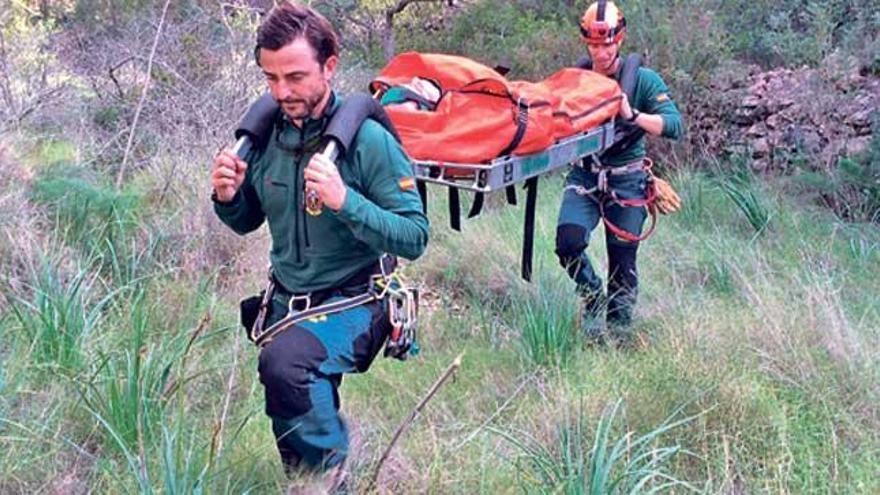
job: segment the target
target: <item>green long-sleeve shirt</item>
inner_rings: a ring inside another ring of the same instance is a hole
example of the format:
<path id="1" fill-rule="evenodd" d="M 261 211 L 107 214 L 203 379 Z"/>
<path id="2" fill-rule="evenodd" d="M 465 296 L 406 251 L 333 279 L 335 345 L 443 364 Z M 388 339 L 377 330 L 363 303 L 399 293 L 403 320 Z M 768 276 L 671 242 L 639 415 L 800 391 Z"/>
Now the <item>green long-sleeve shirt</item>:
<path id="1" fill-rule="evenodd" d="M 230 203 L 215 203 L 215 211 L 221 220 L 239 234 L 251 232 L 267 220 L 272 238 L 270 260 L 276 277 L 286 289 L 296 292 L 307 292 L 336 286 L 375 261 L 383 252 L 414 259 L 421 255 L 427 245 L 429 225 L 414 185 L 411 163 L 394 137 L 377 122 L 368 120 L 362 125 L 349 152 L 337 161 L 340 174 L 347 187 L 346 198 L 338 213 L 325 207 L 321 215 L 311 216 L 304 209 L 304 182 L 303 173 L 330 118 L 340 105 L 340 98 L 334 98 L 321 119 L 305 119 L 301 130 L 284 117 L 280 117 L 266 148 L 248 157 L 249 166 L 242 186 Z"/>
<path id="2" fill-rule="evenodd" d="M 634 98 L 630 103 L 632 107 L 641 112 L 661 115 L 663 123 L 662 137 L 677 140 L 683 135 L 684 131 L 682 119 L 680 112 L 672 99 L 667 86 L 659 74 L 649 68 L 641 67 L 638 71 L 637 80 L 634 92 Z M 646 155 L 645 142 L 644 136 L 631 145 L 611 155 L 605 154 L 600 157 L 603 164 L 614 166 L 621 165 L 632 162 Z"/>

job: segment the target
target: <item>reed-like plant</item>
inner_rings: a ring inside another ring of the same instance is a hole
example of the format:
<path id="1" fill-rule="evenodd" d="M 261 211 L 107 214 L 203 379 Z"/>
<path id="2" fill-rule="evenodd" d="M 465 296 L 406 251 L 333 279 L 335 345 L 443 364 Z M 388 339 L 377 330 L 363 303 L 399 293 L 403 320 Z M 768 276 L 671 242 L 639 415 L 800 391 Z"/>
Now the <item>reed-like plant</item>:
<path id="1" fill-rule="evenodd" d="M 94 261 L 80 264 L 68 275 L 62 274 L 61 259 L 49 259 L 44 256 L 31 274 L 31 282 L 24 287 L 32 296 L 12 295 L 11 311 L 20 328 L 29 341 L 32 351 L 32 358 L 35 363 L 70 371 L 78 370 L 83 363 L 83 344 L 102 319 L 104 310 L 116 293 L 103 294 L 94 269 Z"/>
<path id="2" fill-rule="evenodd" d="M 582 339 L 578 332 L 577 325 L 578 304 L 572 287 L 566 291 L 565 280 L 557 280 L 541 285 L 540 290 L 529 291 L 516 298 L 510 309 L 513 315 L 513 323 L 521 332 L 521 351 L 530 363 L 544 366 L 561 365 L 569 361 Z"/>
<path id="3" fill-rule="evenodd" d="M 615 423 L 624 423 L 623 401 L 620 399 L 604 411 L 593 433 L 592 447 L 589 440 L 588 417 L 583 406 L 577 408 L 570 422 L 559 429 L 554 444 L 549 446 L 525 432 L 512 432 L 495 428 L 489 429 L 516 447 L 524 455 L 517 461 L 524 461 L 525 467 L 521 472 L 521 482 L 526 493 L 546 493 L 574 495 L 642 494 L 674 489 L 700 492 L 693 485 L 670 474 L 666 468 L 672 458 L 681 453 L 692 455 L 677 445 L 658 446 L 657 442 L 664 434 L 691 421 L 694 417 L 679 419 L 681 408 L 648 433 L 638 436 L 630 430 L 614 438 Z"/>
<path id="4" fill-rule="evenodd" d="M 770 225 L 771 215 L 760 192 L 751 182 L 733 178 L 719 180 L 718 185 L 725 194 L 742 213 L 755 231 L 755 237 L 763 234 Z"/>

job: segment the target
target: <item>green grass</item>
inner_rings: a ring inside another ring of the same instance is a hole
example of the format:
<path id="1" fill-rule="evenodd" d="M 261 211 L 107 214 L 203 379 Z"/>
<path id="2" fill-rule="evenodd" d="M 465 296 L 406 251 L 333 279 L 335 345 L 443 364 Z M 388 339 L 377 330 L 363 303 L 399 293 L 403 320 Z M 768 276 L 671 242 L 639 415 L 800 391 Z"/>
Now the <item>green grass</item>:
<path id="1" fill-rule="evenodd" d="M 682 452 L 680 446 L 654 446 L 662 435 L 675 428 L 689 422 L 694 418 L 675 419 L 669 418 L 648 433 L 638 436 L 629 431 L 614 440 L 611 435 L 616 422 L 624 422 L 622 401 L 619 400 L 604 411 L 595 429 L 591 431 L 586 423 L 582 406 L 574 410 L 574 418 L 560 428 L 548 448 L 527 434 L 519 434 L 497 429 L 493 431 L 521 451 L 527 466 L 521 473 L 521 479 L 528 493 L 558 493 L 595 495 L 625 493 L 655 493 L 678 488 L 699 492 L 696 488 L 681 480 L 676 479 L 665 471 L 666 465 L 672 457 Z M 565 411 L 562 416 L 567 419 L 571 413 Z M 589 444 L 590 436 L 594 440 Z"/>
<path id="2" fill-rule="evenodd" d="M 363 489 L 394 429 L 456 355 L 465 352 L 462 370 L 435 397 L 394 450 L 379 481 L 380 490 L 396 493 L 602 493 L 685 492 L 873 493 L 880 489 L 875 467 L 880 460 L 878 343 L 880 282 L 875 275 L 880 249 L 876 225 L 842 223 L 831 214 L 778 193 L 773 184 L 751 185 L 772 223 L 761 235 L 711 176 L 683 171 L 674 180 L 686 205 L 680 215 L 662 217 L 657 232 L 640 250 L 641 293 L 634 327 L 648 346 L 630 350 L 584 347 L 576 332 L 577 294 L 552 253 L 561 177 L 542 178 L 537 214 L 534 283 L 519 280 L 522 207 L 507 207 L 492 197 L 483 217 L 466 221 L 461 235 L 448 230 L 442 191 L 432 188 L 433 239 L 426 255 L 405 270 L 424 290 L 419 356 L 405 363 L 379 358 L 368 374 L 347 376 L 341 390 L 343 409 L 353 431 L 352 486 Z M 149 218 L 136 217 L 142 228 L 104 247 L 97 258 L 71 244 L 30 258 L 48 260 L 7 285 L 0 351 L 0 492 L 26 492 L 72 480 L 95 492 L 178 493 L 277 493 L 284 487 L 256 373 L 256 350 L 244 341 L 237 326 L 236 300 L 262 283 L 261 268 L 221 279 L 214 273 L 185 273 Z M 588 253 L 604 273 L 602 229 L 593 235 Z"/>
<path id="3" fill-rule="evenodd" d="M 72 268 L 71 273 L 64 273 L 62 266 L 63 259 L 57 257 L 53 259 L 43 258 L 31 273 L 31 280 L 26 287 L 31 296 L 12 296 L 11 312 L 30 347 L 30 359 L 34 364 L 59 370 L 63 373 L 74 373 L 82 366 L 84 359 L 83 344 L 96 329 L 102 318 L 104 309 L 112 299 L 114 293 L 102 294 L 102 288 L 89 262 Z"/>

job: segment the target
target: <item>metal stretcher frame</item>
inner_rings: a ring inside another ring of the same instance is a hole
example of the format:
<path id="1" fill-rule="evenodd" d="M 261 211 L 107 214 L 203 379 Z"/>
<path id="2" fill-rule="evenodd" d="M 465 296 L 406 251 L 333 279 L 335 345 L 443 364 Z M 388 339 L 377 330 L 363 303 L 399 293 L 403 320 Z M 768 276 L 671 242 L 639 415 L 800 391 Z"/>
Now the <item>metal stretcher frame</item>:
<path id="1" fill-rule="evenodd" d="M 489 163 L 477 164 L 450 162 L 413 160 L 413 164 L 416 178 L 423 181 L 481 193 L 489 193 L 567 165 L 587 156 L 598 154 L 615 144 L 615 126 L 613 120 L 586 132 L 564 138 L 548 148 L 536 153 L 522 156 L 508 155 L 496 158 Z"/>

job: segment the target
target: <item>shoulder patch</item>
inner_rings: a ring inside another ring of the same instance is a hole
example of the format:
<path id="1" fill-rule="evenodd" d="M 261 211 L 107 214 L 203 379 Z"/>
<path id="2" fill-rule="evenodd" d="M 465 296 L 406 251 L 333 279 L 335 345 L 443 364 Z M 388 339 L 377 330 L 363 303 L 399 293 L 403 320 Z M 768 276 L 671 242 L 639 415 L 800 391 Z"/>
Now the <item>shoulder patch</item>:
<path id="1" fill-rule="evenodd" d="M 670 96 L 666 93 L 662 93 L 658 95 L 657 94 L 656 100 L 657 102 L 662 103 L 670 100 Z"/>
<path id="2" fill-rule="evenodd" d="M 416 183 L 415 178 L 411 177 L 405 177 L 400 179 L 399 179 L 398 183 L 401 190 L 404 191 L 408 191 L 413 189 L 416 187 Z"/>

